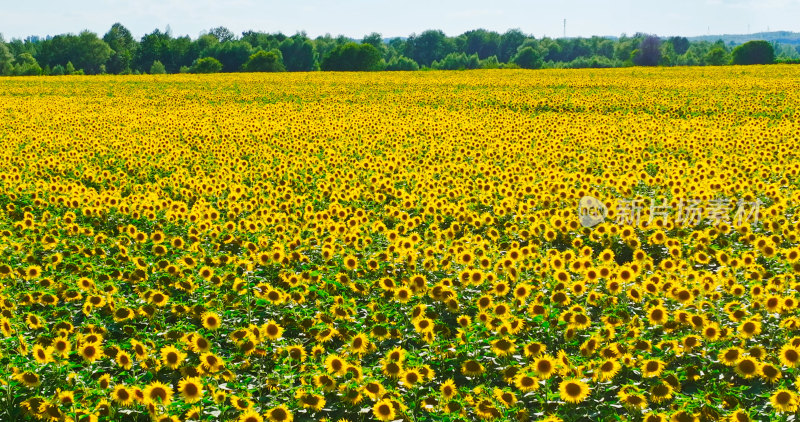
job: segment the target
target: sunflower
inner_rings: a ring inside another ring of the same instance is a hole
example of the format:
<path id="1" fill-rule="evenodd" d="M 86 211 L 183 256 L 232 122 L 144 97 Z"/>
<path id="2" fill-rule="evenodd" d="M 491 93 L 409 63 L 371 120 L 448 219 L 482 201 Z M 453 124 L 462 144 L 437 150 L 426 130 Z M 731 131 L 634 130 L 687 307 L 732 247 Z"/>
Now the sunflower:
<path id="1" fill-rule="evenodd" d="M 122 350 L 117 353 L 114 359 L 118 366 L 122 368 L 127 370 L 132 367 L 132 360 L 130 354 L 127 352 Z"/>
<path id="2" fill-rule="evenodd" d="M 196 377 L 191 377 L 180 380 L 178 384 L 178 390 L 182 397 L 184 402 L 189 403 L 193 403 L 199 401 L 203 395 L 203 386 L 201 380 Z"/>
<path id="3" fill-rule="evenodd" d="M 650 400 L 656 403 L 660 403 L 668 400 L 672 398 L 673 394 L 673 389 L 671 385 L 663 381 L 659 382 L 650 388 Z"/>
<path id="4" fill-rule="evenodd" d="M 262 422 L 264 421 L 263 417 L 256 411 L 251 409 L 242 413 L 237 420 L 237 422 Z"/>
<path id="5" fill-rule="evenodd" d="M 97 360 L 102 359 L 104 355 L 102 349 L 98 343 L 90 342 L 82 345 L 79 350 L 81 356 L 86 362 L 91 363 Z"/>
<path id="6" fill-rule="evenodd" d="M 362 355 L 368 351 L 370 347 L 370 343 L 368 338 L 364 333 L 360 333 L 352 337 L 350 341 L 350 348 L 353 353 L 360 355 Z"/>
<path id="7" fill-rule="evenodd" d="M 515 394 L 509 391 L 505 391 L 496 387 L 493 391 L 493 397 L 507 407 L 511 407 L 517 402 L 517 398 Z"/>
<path id="8" fill-rule="evenodd" d="M 161 361 L 163 365 L 171 369 L 177 369 L 184 360 L 186 358 L 186 354 L 182 352 L 173 346 L 166 346 L 162 348 L 160 353 L 161 357 Z"/>
<path id="9" fill-rule="evenodd" d="M 526 357 L 533 357 L 533 358 L 537 357 L 546 351 L 546 347 L 544 344 L 537 342 L 531 342 L 526 345 L 523 349 Z"/>
<path id="10" fill-rule="evenodd" d="M 462 363 L 461 367 L 461 371 L 464 375 L 469 376 L 476 376 L 482 374 L 484 371 L 484 366 L 478 362 L 474 360 L 469 360 Z"/>
<path id="11" fill-rule="evenodd" d="M 739 325 L 739 335 L 744 339 L 748 339 L 756 336 L 761 333 L 761 322 L 754 320 L 746 320 Z"/>
<path id="12" fill-rule="evenodd" d="M 780 362 L 785 366 L 793 368 L 800 366 L 800 349 L 794 346 L 790 343 L 786 343 L 780 350 L 779 354 Z"/>
<path id="13" fill-rule="evenodd" d="M 270 422 L 291 422 L 293 419 L 293 415 L 286 406 L 281 405 L 267 411 L 266 413 L 267 417 Z"/>
<path id="14" fill-rule="evenodd" d="M 406 388 L 409 388 L 414 386 L 425 379 L 424 378 L 417 369 L 410 369 L 403 372 L 400 377 L 401 381 Z"/>
<path id="15" fill-rule="evenodd" d="M 142 361 L 146 360 L 148 356 L 148 350 L 146 346 L 142 343 L 136 340 L 131 340 L 131 346 L 138 359 Z"/>
<path id="16" fill-rule="evenodd" d="M 737 347 L 730 347 L 719 352 L 718 357 L 719 361 L 724 364 L 728 366 L 735 366 L 736 364 L 743 355 L 743 350 Z"/>
<path id="17" fill-rule="evenodd" d="M 735 372 L 742 377 L 746 379 L 750 379 L 760 374 L 760 363 L 752 357 L 744 357 L 737 362 L 735 366 Z"/>
<path id="18" fill-rule="evenodd" d="M 200 335 L 195 333 L 190 342 L 190 346 L 192 350 L 196 353 L 201 353 L 208 352 L 211 347 L 211 343 L 207 339 Z"/>
<path id="19" fill-rule="evenodd" d="M 123 322 L 134 317 L 135 313 L 131 308 L 125 307 L 116 308 L 112 314 L 114 321 L 118 323 Z"/>
<path id="20" fill-rule="evenodd" d="M 385 394 L 386 390 L 380 382 L 376 381 L 370 381 L 363 386 L 363 390 L 372 400 L 377 400 Z"/>
<path id="21" fill-rule="evenodd" d="M 531 366 L 536 373 L 537 377 L 541 379 L 547 379 L 551 377 L 556 371 L 557 360 L 556 360 L 551 356 L 547 355 L 543 355 L 536 359 L 535 359 Z"/>
<path id="22" fill-rule="evenodd" d="M 415 320 L 413 324 L 417 332 L 421 333 L 425 333 L 432 332 L 434 328 L 434 324 L 432 320 L 423 317 Z"/>
<path id="23" fill-rule="evenodd" d="M 625 407 L 632 410 L 636 410 L 640 411 L 646 408 L 648 403 L 645 397 L 637 392 L 629 393 L 620 391 L 618 394 L 619 399 L 621 404 Z"/>
<path id="24" fill-rule="evenodd" d="M 6 337 L 10 337 L 13 333 L 13 328 L 10 321 L 4 317 L 0 317 L 0 332 L 2 332 L 3 336 Z"/>
<path id="25" fill-rule="evenodd" d="M 38 387 L 41 383 L 40 377 L 36 373 L 28 371 L 23 372 L 19 372 L 12 377 L 23 384 L 27 387 L 31 388 Z"/>
<path id="26" fill-rule="evenodd" d="M 241 411 L 245 411 L 250 409 L 254 407 L 254 403 L 249 399 L 241 397 L 234 396 L 230 396 L 230 404 L 237 409 Z"/>
<path id="27" fill-rule="evenodd" d="M 742 409 L 738 409 L 730 414 L 727 419 L 727 422 L 750 422 L 751 420 L 750 416 L 746 411 Z"/>
<path id="28" fill-rule="evenodd" d="M 337 384 L 336 380 L 332 376 L 325 374 L 320 375 L 315 375 L 313 378 L 313 382 L 316 387 L 321 388 L 326 392 L 331 392 L 336 388 Z"/>
<path id="29" fill-rule="evenodd" d="M 199 406 L 192 406 L 187 412 L 185 416 L 185 420 L 200 420 L 202 416 L 202 408 Z"/>
<path id="30" fill-rule="evenodd" d="M 132 391 L 123 385 L 116 385 L 111 394 L 112 399 L 122 407 L 127 407 L 134 403 L 135 397 Z"/>
<path id="31" fill-rule="evenodd" d="M 642 362 L 641 369 L 642 373 L 642 377 L 647 378 L 657 377 L 662 373 L 665 368 L 664 362 L 658 359 L 649 359 Z"/>
<path id="32" fill-rule="evenodd" d="M 217 372 L 224 367 L 224 361 L 218 356 L 209 352 L 201 354 L 200 358 L 201 366 L 210 372 Z"/>
<path id="33" fill-rule="evenodd" d="M 667 321 L 668 315 L 667 309 L 660 305 L 652 307 L 647 310 L 647 318 L 651 325 L 663 325 Z"/>
<path id="34" fill-rule="evenodd" d="M 216 330 L 220 328 L 221 324 L 221 320 L 218 314 L 213 312 L 207 311 L 201 315 L 202 326 L 209 330 Z"/>
<path id="35" fill-rule="evenodd" d="M 769 363 L 765 363 L 761 365 L 760 372 L 761 377 L 766 381 L 770 383 L 774 383 L 782 377 L 782 373 L 779 368 Z"/>
<path id="36" fill-rule="evenodd" d="M 32 349 L 32 353 L 37 363 L 41 364 L 45 364 L 53 361 L 52 355 L 53 351 L 53 346 L 44 347 L 37 344 Z"/>
<path id="37" fill-rule="evenodd" d="M 98 377 L 98 382 L 99 386 L 103 389 L 108 389 L 111 383 L 111 375 L 109 374 L 103 374 L 99 379 Z"/>
<path id="38" fill-rule="evenodd" d="M 271 340 L 275 340 L 279 339 L 283 335 L 284 329 L 278 324 L 275 321 L 271 320 L 265 324 L 264 329 L 264 335 Z"/>
<path id="39" fill-rule="evenodd" d="M 396 419 L 396 415 L 394 407 L 391 401 L 387 399 L 383 399 L 375 403 L 372 409 L 375 418 L 381 421 L 390 421 Z"/>
<path id="40" fill-rule="evenodd" d="M 324 362 L 325 367 L 330 374 L 343 375 L 346 371 L 346 362 L 339 356 L 335 354 L 330 354 L 332 355 L 327 356 Z"/>
<path id="41" fill-rule="evenodd" d="M 458 392 L 458 390 L 453 379 L 451 378 L 442 383 L 439 389 L 442 396 L 443 400 L 449 400 L 453 398 Z"/>
<path id="42" fill-rule="evenodd" d="M 621 369 L 620 363 L 615 359 L 606 359 L 597 369 L 595 373 L 598 380 L 602 381 L 606 381 L 614 378 Z"/>
<path id="43" fill-rule="evenodd" d="M 561 382 L 559 386 L 559 393 L 561 399 L 569 403 L 579 403 L 586 399 L 590 393 L 590 389 L 588 385 L 582 381 L 575 379 L 569 379 Z"/>
<path id="44" fill-rule="evenodd" d="M 44 326 L 45 322 L 42 318 L 34 314 L 27 314 L 25 317 L 25 321 L 29 328 L 33 330 L 38 330 Z"/>
<path id="45" fill-rule="evenodd" d="M 776 412 L 781 413 L 792 413 L 797 411 L 798 407 L 798 400 L 796 395 L 792 391 L 785 389 L 779 389 L 772 394 L 770 398 L 771 403 Z"/>
<path id="46" fill-rule="evenodd" d="M 170 403 L 174 392 L 170 386 L 159 381 L 153 381 L 144 390 L 144 399 L 145 403 L 161 404 L 165 406 Z"/>
<path id="47" fill-rule="evenodd" d="M 539 379 L 527 374 L 523 373 L 518 373 L 514 378 L 513 382 L 516 387 L 521 391 L 525 393 L 538 390 L 540 386 Z"/>

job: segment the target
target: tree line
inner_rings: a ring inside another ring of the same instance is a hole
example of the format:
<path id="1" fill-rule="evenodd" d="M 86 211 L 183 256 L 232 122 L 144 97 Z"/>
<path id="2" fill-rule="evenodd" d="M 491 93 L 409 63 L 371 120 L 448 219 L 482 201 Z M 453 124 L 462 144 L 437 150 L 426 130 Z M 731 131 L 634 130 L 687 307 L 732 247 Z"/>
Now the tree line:
<path id="1" fill-rule="evenodd" d="M 676 66 L 746 64 L 765 64 L 777 62 L 800 62 L 800 47 L 779 49 L 780 54 L 776 57 L 776 46 L 766 41 L 751 41 L 737 46 L 727 45 L 723 42 L 691 41 L 684 37 L 661 38 L 651 35 L 638 33 L 632 36 L 577 38 L 536 38 L 515 28 L 502 33 L 478 28 L 450 38 L 442 30 L 430 30 L 404 38 L 385 39 L 376 32 L 357 40 L 327 35 L 312 39 L 302 32 L 289 36 L 279 33 L 247 31 L 237 36 L 225 27 L 214 28 L 193 39 L 188 36 L 173 36 L 170 31 L 155 30 L 137 40 L 126 27 L 117 22 L 102 37 L 88 30 L 76 34 L 64 34 L 42 39 L 34 37 L 4 41 L 0 34 L 0 75 L 133 74 L 310 71 L 407 71 L 423 69 L 441 69 L 448 70 L 490 68 L 599 68 L 633 66 Z"/>

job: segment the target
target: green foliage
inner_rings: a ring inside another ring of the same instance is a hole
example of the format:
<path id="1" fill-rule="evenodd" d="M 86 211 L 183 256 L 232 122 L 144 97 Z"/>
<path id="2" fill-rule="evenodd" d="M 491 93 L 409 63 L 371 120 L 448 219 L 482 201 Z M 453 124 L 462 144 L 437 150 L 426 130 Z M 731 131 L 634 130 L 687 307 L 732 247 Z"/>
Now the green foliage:
<path id="1" fill-rule="evenodd" d="M 250 56 L 243 68 L 245 72 L 282 72 L 286 71 L 280 51 L 276 49 L 271 51 L 259 51 Z"/>
<path id="2" fill-rule="evenodd" d="M 54 76 L 58 76 L 65 75 L 65 69 L 64 67 L 60 65 L 56 65 L 51 69 L 50 74 L 50 75 Z"/>
<path id="3" fill-rule="evenodd" d="M 78 68 L 84 69 L 87 74 L 101 74 L 101 68 L 111 57 L 112 51 L 108 44 L 91 31 L 83 31 L 77 36 L 72 34 L 58 35 L 48 40 L 40 41 L 38 49 L 37 59 L 41 64 L 52 67 L 59 64 L 64 65 L 69 61 L 73 62 Z"/>
<path id="4" fill-rule="evenodd" d="M 254 71 L 313 71 L 323 69 L 354 70 L 392 70 L 502 68 L 565 68 L 637 66 L 684 66 L 771 63 L 791 63 L 800 58 L 800 46 L 785 44 L 772 45 L 765 41 L 752 41 L 738 47 L 732 52 L 724 42 L 690 41 L 686 37 L 674 36 L 662 41 L 657 37 L 641 33 L 612 39 L 604 37 L 578 38 L 535 38 L 517 29 L 511 29 L 502 34 L 484 29 L 471 30 L 450 38 L 440 30 L 429 30 L 403 38 L 384 39 L 380 33 L 374 32 L 364 36 L 360 43 L 376 50 L 378 61 L 371 50 L 362 51 L 345 46 L 355 42 L 347 37 L 326 35 L 312 40 L 302 31 L 290 37 L 280 33 L 246 31 L 238 38 L 226 27 L 216 27 L 194 39 L 187 36 L 173 37 L 169 31 L 156 30 L 136 40 L 125 26 L 116 22 L 102 38 L 91 32 L 84 31 L 77 35 L 65 34 L 42 40 L 32 37 L 24 40 L 14 39 L 5 43 L 0 37 L 0 75 L 33 74 L 37 68 L 17 63 L 15 58 L 24 53 L 31 54 L 44 74 L 63 71 L 67 74 L 77 73 L 66 68 L 69 61 L 87 74 L 138 74 L 149 73 L 154 62 L 161 62 L 167 74 L 192 71 L 199 58 L 213 57 L 223 66 L 219 71 L 213 66 L 202 69 L 225 72 Z"/>
<path id="5" fill-rule="evenodd" d="M 464 53 L 450 53 L 440 61 L 435 61 L 431 67 L 435 69 L 444 70 L 461 70 L 476 69 L 480 68 L 480 60 L 477 54 L 475 54 L 468 56 Z"/>
<path id="6" fill-rule="evenodd" d="M 222 71 L 223 67 L 222 63 L 218 60 L 212 57 L 206 57 L 198 59 L 192 66 L 191 69 L 191 73 L 217 73 Z"/>
<path id="7" fill-rule="evenodd" d="M 415 71 L 419 69 L 418 64 L 414 60 L 404 56 L 394 56 L 388 63 L 385 70 L 394 71 Z"/>
<path id="8" fill-rule="evenodd" d="M 369 44 L 359 44 L 352 42 L 337 47 L 326 56 L 322 63 L 322 70 L 327 71 L 372 71 L 383 70 L 384 64 L 379 51 L 373 46 Z"/>
<path id="9" fill-rule="evenodd" d="M 241 70 L 252 54 L 252 48 L 250 44 L 244 41 L 229 41 L 217 44 L 213 47 L 206 50 L 203 54 L 216 59 L 222 64 L 222 71 L 227 72 L 233 72 Z"/>
<path id="10" fill-rule="evenodd" d="M 405 55 L 415 60 L 419 65 L 432 67 L 433 62 L 442 59 L 456 49 L 454 41 L 450 39 L 440 30 L 428 30 L 419 35 L 413 35 L 407 39 Z"/>
<path id="11" fill-rule="evenodd" d="M 65 66 L 65 74 L 68 75 L 72 75 L 76 73 L 76 70 L 72 62 L 70 61 L 69 60 Z"/>
<path id="12" fill-rule="evenodd" d="M 314 47 L 304 34 L 298 34 L 290 38 L 285 39 L 279 46 L 279 49 L 282 54 L 285 66 L 288 71 L 311 71 L 315 69 Z"/>
<path id="13" fill-rule="evenodd" d="M 159 74 L 167 74 L 166 69 L 162 63 L 160 61 L 156 60 L 157 61 L 154 61 L 150 68 L 150 69 L 149 73 L 154 75 Z"/>
<path id="14" fill-rule="evenodd" d="M 18 55 L 16 59 L 16 63 L 13 69 L 13 74 L 17 76 L 33 76 L 40 75 L 43 73 L 42 69 L 39 65 L 34 57 L 29 53 L 23 53 Z"/>
<path id="15" fill-rule="evenodd" d="M 541 68 L 543 64 L 543 60 L 541 55 L 538 51 L 531 47 L 522 47 L 514 57 L 512 61 L 517 65 L 522 68 L 527 69 L 537 69 Z"/>
<path id="16" fill-rule="evenodd" d="M 768 41 L 750 41 L 736 47 L 732 52 L 732 63 L 736 65 L 769 64 L 775 63 L 775 52 L 773 46 Z"/>
<path id="17" fill-rule="evenodd" d="M 620 63 L 606 57 L 596 55 L 591 57 L 580 57 L 568 63 L 563 67 L 567 68 L 571 68 L 575 69 L 582 68 L 609 68 L 616 67 L 620 66 Z"/>
<path id="18" fill-rule="evenodd" d="M 115 74 L 120 74 L 130 72 L 130 68 L 134 54 L 138 46 L 131 34 L 129 30 L 119 23 L 115 23 L 107 33 L 103 36 L 103 41 L 107 43 L 112 51 L 107 63 L 106 62 L 107 72 Z"/>
<path id="19" fill-rule="evenodd" d="M 637 49 L 632 52 L 631 59 L 633 63 L 639 66 L 654 66 L 658 65 L 661 59 L 661 46 L 660 39 L 655 36 L 646 36 L 640 43 Z"/>
<path id="20" fill-rule="evenodd" d="M 708 51 L 703 60 L 706 65 L 716 66 L 720 66 L 728 64 L 731 60 L 730 56 L 725 48 L 720 46 L 717 46 Z"/>

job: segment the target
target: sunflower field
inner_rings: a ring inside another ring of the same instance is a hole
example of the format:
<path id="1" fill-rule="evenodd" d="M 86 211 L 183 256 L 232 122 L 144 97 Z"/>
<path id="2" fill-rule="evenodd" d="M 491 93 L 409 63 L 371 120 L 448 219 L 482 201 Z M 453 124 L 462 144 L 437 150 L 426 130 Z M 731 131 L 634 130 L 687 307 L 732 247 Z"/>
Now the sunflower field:
<path id="1" fill-rule="evenodd" d="M 800 66 L 778 65 L 749 67 L 384 73 L 326 73 L 0 78 L 0 421 L 462 421 L 699 421 L 796 420 L 800 403 L 800 181 Z M 588 222 L 581 202 L 588 197 L 599 214 Z"/>

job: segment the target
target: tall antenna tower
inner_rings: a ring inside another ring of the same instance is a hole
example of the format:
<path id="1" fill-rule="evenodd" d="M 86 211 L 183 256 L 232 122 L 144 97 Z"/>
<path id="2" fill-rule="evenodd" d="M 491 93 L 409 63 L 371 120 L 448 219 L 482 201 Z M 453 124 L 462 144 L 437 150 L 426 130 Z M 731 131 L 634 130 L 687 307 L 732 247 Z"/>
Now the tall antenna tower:
<path id="1" fill-rule="evenodd" d="M 563 19 L 563 38 L 566 38 L 566 19 Z"/>

